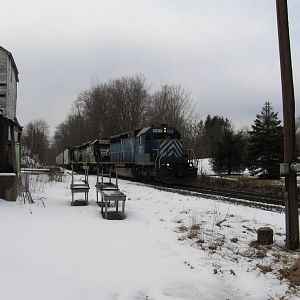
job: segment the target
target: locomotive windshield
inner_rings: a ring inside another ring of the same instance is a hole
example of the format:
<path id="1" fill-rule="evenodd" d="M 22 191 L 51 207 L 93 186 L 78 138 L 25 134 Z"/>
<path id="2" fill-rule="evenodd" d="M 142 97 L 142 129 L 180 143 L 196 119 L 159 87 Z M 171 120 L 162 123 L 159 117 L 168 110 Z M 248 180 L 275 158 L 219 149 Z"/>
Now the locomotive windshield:
<path id="1" fill-rule="evenodd" d="M 157 129 L 153 129 L 153 139 L 180 139 L 180 135 L 177 130 L 176 130 L 172 128 L 155 128 Z"/>

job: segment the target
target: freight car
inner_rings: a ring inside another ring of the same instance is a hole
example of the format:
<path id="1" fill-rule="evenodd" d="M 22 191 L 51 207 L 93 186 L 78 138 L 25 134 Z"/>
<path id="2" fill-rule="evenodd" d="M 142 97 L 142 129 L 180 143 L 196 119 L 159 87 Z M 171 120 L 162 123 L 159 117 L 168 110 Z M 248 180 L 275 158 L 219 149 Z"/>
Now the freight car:
<path id="1" fill-rule="evenodd" d="M 110 151 L 110 143 L 109 139 L 100 140 L 96 139 L 98 140 L 91 141 L 78 146 L 74 146 L 66 149 L 56 157 L 56 164 L 70 169 L 71 165 L 74 167 L 74 170 L 78 170 L 82 169 L 82 164 L 89 164 L 92 168 L 96 169 L 97 165 L 104 163 L 109 163 L 110 159 L 109 153 Z"/>
<path id="2" fill-rule="evenodd" d="M 71 158 L 74 156 L 74 149 L 75 147 L 66 149 L 61 153 L 56 156 L 56 164 L 60 166 L 64 166 L 66 167 L 70 165 L 75 161 Z"/>
<path id="3" fill-rule="evenodd" d="M 91 142 L 89 142 L 81 146 L 82 160 L 83 163 L 93 163 L 108 162 L 109 160 L 109 156 L 110 142 L 108 139 L 104 140 L 98 140 L 98 139 Z"/>
<path id="4" fill-rule="evenodd" d="M 158 124 L 139 130 L 130 131 L 109 137 L 110 139 L 88 142 L 82 145 L 70 148 L 64 151 L 63 156 L 67 155 L 69 161 L 63 159 L 64 165 L 73 164 L 77 169 L 84 164 L 88 164 L 93 168 L 110 168 L 121 176 L 142 179 L 155 180 L 164 182 L 173 181 L 187 177 L 195 177 L 197 174 L 197 169 L 192 162 L 191 152 L 188 152 L 184 149 L 180 134 L 175 128 L 162 124 Z M 58 162 L 62 161 L 60 153 L 57 157 Z"/>

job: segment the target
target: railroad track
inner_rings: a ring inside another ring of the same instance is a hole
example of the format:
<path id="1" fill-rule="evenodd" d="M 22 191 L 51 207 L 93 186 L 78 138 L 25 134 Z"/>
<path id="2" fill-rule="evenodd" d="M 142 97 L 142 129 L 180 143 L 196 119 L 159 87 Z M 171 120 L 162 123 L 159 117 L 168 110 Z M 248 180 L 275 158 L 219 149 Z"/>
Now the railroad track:
<path id="1" fill-rule="evenodd" d="M 175 188 L 181 188 L 186 190 L 203 194 L 205 194 L 230 198 L 245 200 L 267 204 L 284 206 L 284 201 L 283 197 L 278 197 L 267 194 L 259 193 L 248 192 L 244 192 L 232 190 L 216 188 L 206 187 L 196 187 L 185 185 L 181 185 L 183 186 L 172 187 Z"/>
<path id="2" fill-rule="evenodd" d="M 239 191 L 227 189 L 214 188 L 212 187 L 194 186 L 190 184 L 174 184 L 158 183 L 140 182 L 156 189 L 168 191 L 186 195 L 199 195 L 210 198 L 221 199 L 222 201 L 240 204 L 247 206 L 255 207 L 267 210 L 279 211 L 280 212 L 284 211 L 285 207 L 284 199 L 283 195 L 279 197 L 275 195 L 267 194 L 263 193 Z M 298 208 L 300 208 L 300 198 L 298 194 Z M 126 178 L 126 180 L 137 182 L 136 180 Z"/>
<path id="3" fill-rule="evenodd" d="M 212 197 L 216 199 L 220 199 L 225 202 L 236 203 L 243 205 L 269 210 L 273 210 L 281 212 L 284 210 L 284 201 L 283 197 L 278 197 L 267 194 L 260 193 L 246 192 L 224 189 L 215 188 L 207 187 L 197 187 L 189 185 L 180 184 L 154 184 L 156 185 L 149 184 L 153 187 L 160 190 L 164 190 L 182 194 L 196 195 L 200 195 L 206 197 Z M 300 203 L 298 203 L 298 207 L 300 207 Z"/>

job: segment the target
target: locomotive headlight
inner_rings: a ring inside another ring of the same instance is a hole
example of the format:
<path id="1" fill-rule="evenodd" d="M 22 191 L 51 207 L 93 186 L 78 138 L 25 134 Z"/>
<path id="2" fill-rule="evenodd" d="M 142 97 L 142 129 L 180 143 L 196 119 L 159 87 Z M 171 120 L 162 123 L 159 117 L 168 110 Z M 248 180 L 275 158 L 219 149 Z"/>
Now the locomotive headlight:
<path id="1" fill-rule="evenodd" d="M 169 163 L 166 164 L 168 168 L 170 165 Z"/>
<path id="2" fill-rule="evenodd" d="M 189 165 L 191 168 L 193 166 L 191 162 Z"/>
<path id="3" fill-rule="evenodd" d="M 166 127 L 165 129 L 164 127 L 163 132 L 166 133 L 167 131 Z"/>

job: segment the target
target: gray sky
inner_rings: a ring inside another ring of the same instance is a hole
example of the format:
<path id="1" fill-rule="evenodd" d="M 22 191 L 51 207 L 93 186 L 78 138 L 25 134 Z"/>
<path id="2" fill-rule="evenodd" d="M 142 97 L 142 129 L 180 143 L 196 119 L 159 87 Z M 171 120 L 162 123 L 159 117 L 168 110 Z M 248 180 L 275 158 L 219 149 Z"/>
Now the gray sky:
<path id="1" fill-rule="evenodd" d="M 17 108 L 19 122 L 23 125 L 34 119 L 41 118 L 45 119 L 53 132 L 56 126 L 64 120 L 79 92 L 98 81 L 104 81 L 124 75 L 144 74 L 151 91 L 159 89 L 162 84 L 167 83 L 181 84 L 190 94 L 201 116 L 205 117 L 208 113 L 222 115 L 231 119 L 236 129 L 251 125 L 266 100 L 270 100 L 282 116 L 280 73 L 275 0 L 92 0 L 81 1 L 77 0 L 11 0 L 1 3 L 0 45 L 12 52 L 20 73 L 20 82 L 18 88 L 18 104 Z M 297 106 L 300 94 L 300 0 L 289 0 L 289 17 L 297 115 L 300 111 L 300 105 Z"/>

